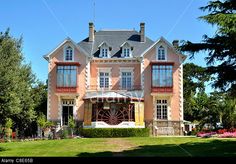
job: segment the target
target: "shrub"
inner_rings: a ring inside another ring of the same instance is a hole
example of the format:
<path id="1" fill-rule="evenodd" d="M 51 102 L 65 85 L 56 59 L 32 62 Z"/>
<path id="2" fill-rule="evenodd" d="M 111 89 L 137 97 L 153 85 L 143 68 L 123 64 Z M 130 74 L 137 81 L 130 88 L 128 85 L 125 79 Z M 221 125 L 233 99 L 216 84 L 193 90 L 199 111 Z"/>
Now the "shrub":
<path id="1" fill-rule="evenodd" d="M 60 138 L 65 139 L 69 138 L 68 137 L 69 132 L 68 131 L 67 129 L 64 129 L 60 131 Z"/>
<path id="2" fill-rule="evenodd" d="M 13 123 L 12 119 L 8 118 L 6 120 L 5 126 L 7 129 L 12 127 Z"/>
<path id="3" fill-rule="evenodd" d="M 5 130 L 5 136 L 6 138 L 4 139 L 9 140 L 10 140 L 12 135 L 12 129 L 8 128 L 6 129 Z"/>
<path id="4" fill-rule="evenodd" d="M 80 129 L 80 134 L 85 137 L 94 138 L 117 137 L 145 137 L 149 136 L 149 129 L 147 128 L 82 128 L 84 129 Z"/>

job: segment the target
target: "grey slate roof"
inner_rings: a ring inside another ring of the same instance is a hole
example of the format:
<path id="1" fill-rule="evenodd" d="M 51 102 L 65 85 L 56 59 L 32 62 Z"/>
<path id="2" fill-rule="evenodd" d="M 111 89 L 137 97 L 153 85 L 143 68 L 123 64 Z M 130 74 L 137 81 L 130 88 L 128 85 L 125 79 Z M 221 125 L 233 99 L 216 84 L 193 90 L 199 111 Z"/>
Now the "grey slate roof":
<path id="1" fill-rule="evenodd" d="M 128 42 L 133 48 L 133 49 L 132 53 L 133 57 L 138 57 L 148 48 L 155 42 L 153 41 L 147 37 L 145 42 L 140 42 L 140 33 L 134 30 L 101 30 L 97 32 L 95 32 L 95 41 L 93 42 L 88 42 L 88 38 L 85 39 L 78 43 L 78 45 L 82 48 L 89 54 L 90 54 L 95 57 L 99 57 L 99 50 L 98 46 L 103 42 L 105 42 L 112 47 L 111 53 L 110 53 L 112 58 L 117 58 L 121 57 L 121 47 L 120 47 L 124 42 Z"/>

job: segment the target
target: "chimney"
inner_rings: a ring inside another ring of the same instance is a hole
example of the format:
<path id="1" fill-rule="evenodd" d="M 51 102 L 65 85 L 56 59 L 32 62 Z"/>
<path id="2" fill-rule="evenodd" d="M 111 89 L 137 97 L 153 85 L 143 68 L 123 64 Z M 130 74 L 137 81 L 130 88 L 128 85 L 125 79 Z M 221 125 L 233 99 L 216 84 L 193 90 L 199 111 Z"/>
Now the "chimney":
<path id="1" fill-rule="evenodd" d="M 93 42 L 94 40 L 95 35 L 94 37 L 94 30 L 95 32 L 94 28 L 94 24 L 91 22 L 89 22 L 89 42 Z"/>
<path id="2" fill-rule="evenodd" d="M 179 40 L 173 40 L 172 45 L 177 49 L 179 46 Z"/>
<path id="3" fill-rule="evenodd" d="M 145 42 L 146 38 L 145 37 L 145 23 L 141 22 L 140 25 L 140 42 Z"/>

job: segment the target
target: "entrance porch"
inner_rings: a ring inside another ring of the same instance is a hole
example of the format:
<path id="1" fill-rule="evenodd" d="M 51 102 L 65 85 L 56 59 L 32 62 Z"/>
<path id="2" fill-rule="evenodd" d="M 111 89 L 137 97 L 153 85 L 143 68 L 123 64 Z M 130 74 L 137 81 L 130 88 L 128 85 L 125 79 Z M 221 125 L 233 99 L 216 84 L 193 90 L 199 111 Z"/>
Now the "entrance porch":
<path id="1" fill-rule="evenodd" d="M 83 126 L 86 128 L 143 128 L 145 127 L 144 122 L 144 104 L 142 99 L 131 99 L 131 98 L 124 95 L 121 95 L 117 93 L 109 93 L 109 97 L 103 94 L 103 96 L 99 95 L 96 97 L 90 97 L 85 99 L 85 103 L 84 122 Z"/>

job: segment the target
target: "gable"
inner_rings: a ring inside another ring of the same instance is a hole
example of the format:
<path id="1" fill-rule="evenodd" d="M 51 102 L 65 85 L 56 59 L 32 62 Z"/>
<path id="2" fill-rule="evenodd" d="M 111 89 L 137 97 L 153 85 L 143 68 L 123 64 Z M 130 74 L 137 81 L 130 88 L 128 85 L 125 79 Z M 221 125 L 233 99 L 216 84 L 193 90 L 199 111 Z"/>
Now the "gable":
<path id="1" fill-rule="evenodd" d="M 141 54 L 141 57 L 145 57 L 146 54 L 148 54 L 148 52 L 154 50 L 152 49 L 156 49 L 155 54 L 156 56 L 158 48 L 161 46 L 163 46 L 165 49 L 167 54 L 167 58 L 168 60 L 168 55 L 172 54 L 173 56 L 173 54 L 178 56 L 179 60 L 180 58 L 182 63 L 186 58 L 187 56 L 180 53 L 181 52 L 176 51 L 176 50 L 171 43 L 168 42 L 165 38 L 161 37 L 147 49 Z"/>
<path id="2" fill-rule="evenodd" d="M 86 51 L 82 50 L 84 49 L 80 47 L 72 40 L 73 39 L 67 38 L 62 42 L 53 50 L 47 54 L 43 56 L 47 61 L 50 61 L 48 60 L 56 55 L 57 57 L 58 53 L 63 55 L 64 55 L 64 47 L 68 45 L 70 45 L 72 48 L 73 46 L 74 52 L 78 51 L 80 55 L 81 54 L 82 54 L 86 56 L 89 56 Z M 60 50 L 60 53 L 59 52 Z"/>

